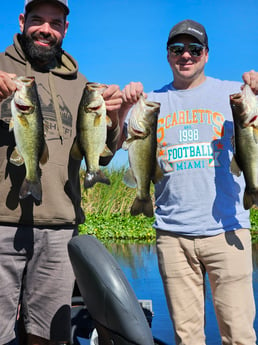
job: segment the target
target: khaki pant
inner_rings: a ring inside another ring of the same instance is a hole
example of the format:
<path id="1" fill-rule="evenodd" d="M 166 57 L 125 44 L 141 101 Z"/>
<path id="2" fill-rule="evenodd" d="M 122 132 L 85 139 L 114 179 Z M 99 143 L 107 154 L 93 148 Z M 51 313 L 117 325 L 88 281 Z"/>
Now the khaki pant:
<path id="1" fill-rule="evenodd" d="M 167 231 L 157 230 L 157 248 L 159 267 L 164 287 L 171 318 L 173 323 L 177 345 L 205 345 L 205 336 L 204 332 L 205 318 L 204 306 L 205 302 L 205 275 L 207 271 L 213 297 L 213 301 L 223 345 L 256 345 L 256 336 L 253 327 L 255 315 L 255 309 L 252 282 L 252 253 L 250 232 L 246 229 L 227 232 L 216 236 L 208 237 L 186 237 L 174 235 Z"/>

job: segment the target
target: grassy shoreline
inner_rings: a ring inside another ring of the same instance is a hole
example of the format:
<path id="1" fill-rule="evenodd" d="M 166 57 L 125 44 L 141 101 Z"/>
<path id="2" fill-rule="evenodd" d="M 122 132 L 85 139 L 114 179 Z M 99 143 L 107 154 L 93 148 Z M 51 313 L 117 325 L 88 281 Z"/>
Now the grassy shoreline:
<path id="1" fill-rule="evenodd" d="M 125 169 L 111 170 L 105 169 L 104 172 L 110 179 L 111 185 L 96 184 L 92 189 L 85 190 L 83 186 L 83 182 L 85 170 L 81 169 L 80 177 L 82 188 L 82 206 L 86 215 L 86 222 L 78 227 L 81 234 L 88 234 L 93 235 L 102 241 L 134 241 L 148 243 L 154 243 L 156 238 L 155 231 L 152 227 L 155 218 L 149 218 L 142 215 L 134 217 L 130 215 L 130 209 L 136 194 L 136 190 L 126 187 L 122 181 Z M 258 243 L 258 209 L 250 209 L 251 233 L 253 243 Z M 154 192 L 153 186 L 150 187 L 152 196 Z"/>

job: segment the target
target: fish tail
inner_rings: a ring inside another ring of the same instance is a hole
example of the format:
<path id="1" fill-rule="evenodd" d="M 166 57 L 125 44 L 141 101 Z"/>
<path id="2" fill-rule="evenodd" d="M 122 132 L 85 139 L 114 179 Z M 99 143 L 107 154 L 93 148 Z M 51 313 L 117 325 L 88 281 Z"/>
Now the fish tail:
<path id="1" fill-rule="evenodd" d="M 93 187 L 97 182 L 105 184 L 110 185 L 110 182 L 109 177 L 108 179 L 100 169 L 99 171 L 95 172 L 86 172 L 85 178 L 84 181 L 84 186 L 86 189 L 89 188 Z"/>
<path id="2" fill-rule="evenodd" d="M 42 198 L 42 188 L 40 180 L 33 182 L 25 178 L 22 184 L 20 191 L 19 198 L 22 199 L 26 198 L 27 196 L 31 195 L 37 200 L 41 202 Z"/>
<path id="3" fill-rule="evenodd" d="M 250 192 L 249 192 L 246 190 L 245 189 L 244 196 L 244 208 L 247 210 L 251 208 L 251 207 L 255 205 L 258 206 L 258 191 Z"/>
<path id="4" fill-rule="evenodd" d="M 153 217 L 153 206 L 152 201 L 150 197 L 146 199 L 139 199 L 139 197 L 136 197 L 131 207 L 131 208 L 130 212 L 133 217 L 142 213 L 146 216 L 149 217 Z"/>

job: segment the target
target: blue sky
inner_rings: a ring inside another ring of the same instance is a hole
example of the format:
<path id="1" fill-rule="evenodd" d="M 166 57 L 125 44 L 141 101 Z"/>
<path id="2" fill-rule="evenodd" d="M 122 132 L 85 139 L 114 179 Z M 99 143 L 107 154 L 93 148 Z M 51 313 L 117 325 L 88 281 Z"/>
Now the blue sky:
<path id="1" fill-rule="evenodd" d="M 241 81 L 243 72 L 253 69 L 258 70 L 258 0 L 111 0 L 69 0 L 69 5 L 71 12 L 68 18 L 70 25 L 63 46 L 78 62 L 81 72 L 85 74 L 88 80 L 110 84 L 118 84 L 122 89 L 129 81 L 142 81 L 146 92 L 159 87 L 171 81 L 172 75 L 166 59 L 166 43 L 169 31 L 174 24 L 181 20 L 188 18 L 198 21 L 205 26 L 208 34 L 210 51 L 209 56 L 209 61 L 206 67 L 206 74 L 216 78 Z M 12 43 L 13 34 L 19 32 L 18 19 L 19 13 L 23 11 L 23 0 L 10 1 L 1 1 L 0 22 L 0 51 L 4 50 L 6 46 Z M 110 164 L 115 166 L 127 163 L 127 153 L 121 149 Z"/>

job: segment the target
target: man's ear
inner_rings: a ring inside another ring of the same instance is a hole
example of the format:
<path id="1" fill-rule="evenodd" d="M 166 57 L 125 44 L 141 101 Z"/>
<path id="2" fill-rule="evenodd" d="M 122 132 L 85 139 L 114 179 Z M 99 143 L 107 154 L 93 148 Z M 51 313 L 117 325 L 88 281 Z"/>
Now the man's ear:
<path id="1" fill-rule="evenodd" d="M 64 38 L 66 34 L 69 26 L 69 22 L 67 20 L 65 23 L 64 36 Z"/>
<path id="2" fill-rule="evenodd" d="M 25 20 L 25 16 L 22 12 L 19 16 L 19 23 L 20 31 L 23 32 L 24 30 Z"/>

